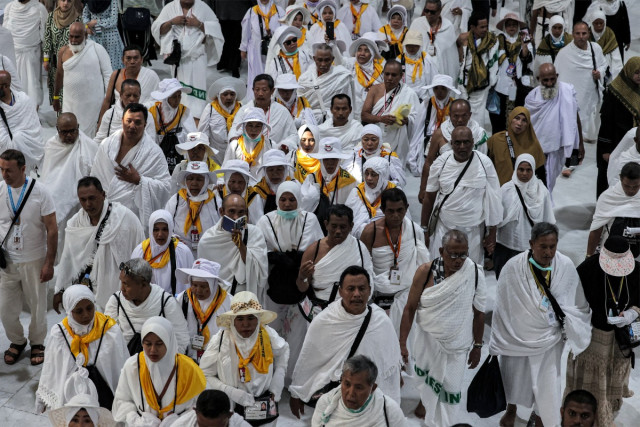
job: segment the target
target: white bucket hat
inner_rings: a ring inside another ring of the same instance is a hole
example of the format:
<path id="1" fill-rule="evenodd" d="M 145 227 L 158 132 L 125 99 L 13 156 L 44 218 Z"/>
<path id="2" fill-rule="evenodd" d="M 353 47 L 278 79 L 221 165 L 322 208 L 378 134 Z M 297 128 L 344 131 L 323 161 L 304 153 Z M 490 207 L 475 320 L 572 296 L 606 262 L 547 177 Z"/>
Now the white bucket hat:
<path id="1" fill-rule="evenodd" d="M 455 86 L 452 77 L 448 75 L 438 74 L 433 77 L 431 84 L 423 87 L 428 90 L 433 88 L 437 86 L 443 86 L 458 95 L 461 93 Z"/>
<path id="2" fill-rule="evenodd" d="M 281 74 L 277 76 L 275 83 L 275 89 L 284 89 L 286 90 L 303 88 L 298 83 L 295 74 L 291 73 L 284 73 L 286 74 Z"/>
<path id="3" fill-rule="evenodd" d="M 423 40 L 422 33 L 416 30 L 408 30 L 405 35 L 405 37 L 402 43 L 405 49 L 407 45 L 416 45 L 422 47 L 423 45 Z"/>
<path id="4" fill-rule="evenodd" d="M 209 145 L 209 141 L 207 135 L 201 132 L 192 132 L 188 133 L 185 142 L 180 144 L 176 144 L 176 151 L 180 154 L 186 157 L 189 151 L 199 145 L 205 145 L 207 149 L 208 157 L 212 157 L 220 152 Z"/>
<path id="5" fill-rule="evenodd" d="M 271 128 L 267 121 L 264 111 L 260 108 L 250 107 L 246 109 L 241 122 L 237 125 L 236 130 L 243 130 L 244 124 L 250 122 L 260 122 L 264 124 L 263 133 L 271 132 Z"/>
<path id="6" fill-rule="evenodd" d="M 198 161 L 193 162 L 188 162 L 186 168 L 178 173 L 177 178 L 177 183 L 184 183 L 188 175 L 194 174 L 203 175 L 207 175 L 209 179 L 209 183 L 215 183 L 217 179 L 217 172 L 219 171 L 213 172 L 209 171 L 207 163 Z"/>
<path id="7" fill-rule="evenodd" d="M 247 315 L 253 315 L 257 317 L 261 325 L 267 324 L 273 321 L 277 318 L 277 314 L 272 311 L 263 309 L 256 296 L 254 293 L 247 291 L 242 291 L 233 296 L 231 303 L 231 310 L 219 315 L 216 319 L 217 325 L 222 328 L 229 328 L 233 320 L 236 316 Z"/>
<path id="8" fill-rule="evenodd" d="M 229 284 L 219 277 L 220 265 L 219 263 L 202 258 L 198 258 L 193 264 L 192 268 L 178 268 L 176 271 L 176 277 L 179 282 L 185 284 L 190 284 L 190 279 L 193 277 L 199 278 L 207 280 L 208 279 L 216 280 L 228 286 Z"/>
<path id="9" fill-rule="evenodd" d="M 236 94 L 236 100 L 239 101 L 243 99 L 246 95 L 246 84 L 241 80 L 237 78 L 229 77 L 224 77 L 215 81 L 209 88 L 207 92 L 208 99 L 214 100 L 221 92 L 228 90 L 233 90 Z"/>
<path id="10" fill-rule="evenodd" d="M 345 160 L 351 157 L 351 153 L 346 153 L 342 151 L 342 143 L 338 138 L 334 137 L 326 137 L 321 140 L 318 145 L 318 152 L 310 153 L 307 155 L 310 157 L 315 158 L 320 160 L 325 159 L 341 159 Z"/>
<path id="11" fill-rule="evenodd" d="M 290 168 L 291 166 L 290 162 L 283 151 L 279 149 L 270 149 L 264 153 L 262 159 L 262 163 L 257 170 L 261 170 L 268 167 L 279 166 L 285 166 L 285 168 Z M 286 174 L 287 169 L 285 169 Z"/>
<path id="12" fill-rule="evenodd" d="M 189 94 L 192 92 L 192 89 L 187 87 L 182 86 L 178 79 L 174 78 L 169 79 L 165 79 L 159 82 L 159 91 L 153 91 L 150 93 L 151 97 L 159 101 L 166 99 L 178 91 Z"/>
<path id="13" fill-rule="evenodd" d="M 248 185 L 252 182 L 256 182 L 257 180 L 255 176 L 251 172 L 248 163 L 242 160 L 236 159 L 231 159 L 224 161 L 221 167 L 215 171 L 216 175 L 221 173 L 226 174 L 239 173 L 245 177 Z"/>
<path id="14" fill-rule="evenodd" d="M 302 34 L 300 30 L 293 26 L 285 25 L 277 28 L 274 33 L 273 37 L 278 45 L 280 45 L 291 36 L 298 38 L 302 38 Z"/>
<path id="15" fill-rule="evenodd" d="M 301 13 L 303 18 L 303 25 L 308 25 L 311 20 L 311 14 L 308 9 L 302 6 L 298 5 L 289 5 L 285 10 L 284 16 L 278 22 L 285 24 L 292 25 L 293 20 L 298 13 Z"/>
<path id="16" fill-rule="evenodd" d="M 349 48 L 349 52 L 350 56 L 355 57 L 357 53 L 358 48 L 362 45 L 366 45 L 369 49 L 376 60 L 381 58 L 380 52 L 380 48 L 378 44 L 381 40 L 379 38 L 378 34 L 371 32 L 367 32 L 358 39 L 352 42 Z"/>

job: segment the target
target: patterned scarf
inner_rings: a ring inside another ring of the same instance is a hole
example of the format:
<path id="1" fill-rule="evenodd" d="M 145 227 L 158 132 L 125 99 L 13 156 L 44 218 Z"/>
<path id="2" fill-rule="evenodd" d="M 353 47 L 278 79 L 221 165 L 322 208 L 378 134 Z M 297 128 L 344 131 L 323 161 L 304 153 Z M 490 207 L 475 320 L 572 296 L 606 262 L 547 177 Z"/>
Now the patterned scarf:
<path id="1" fill-rule="evenodd" d="M 472 31 L 468 31 L 468 49 L 472 55 L 472 64 L 467 76 L 468 78 L 466 86 L 467 91 L 469 94 L 476 90 L 480 90 L 488 86 L 490 81 L 489 77 L 488 70 L 493 64 L 496 58 L 490 58 L 486 65 L 482 59 L 482 55 L 489 52 L 497 42 L 497 38 L 492 32 L 487 32 L 486 36 L 481 40 L 480 45 L 476 47 L 475 38 Z"/>

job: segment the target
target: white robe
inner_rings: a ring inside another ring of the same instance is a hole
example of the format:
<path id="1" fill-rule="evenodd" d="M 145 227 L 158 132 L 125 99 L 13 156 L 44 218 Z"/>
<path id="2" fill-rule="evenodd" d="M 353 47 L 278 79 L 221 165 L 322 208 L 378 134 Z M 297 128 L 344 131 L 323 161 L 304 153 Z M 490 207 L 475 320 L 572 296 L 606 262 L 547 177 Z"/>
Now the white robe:
<path id="1" fill-rule="evenodd" d="M 433 43 L 435 47 L 435 58 L 437 62 L 437 67 L 440 73 L 448 75 L 455 81 L 457 80 L 459 71 L 459 62 L 458 51 L 456 46 L 457 36 L 456 29 L 450 21 L 442 17 L 441 27 L 437 32 Z M 418 31 L 422 34 L 423 42 L 423 50 L 427 53 L 432 43 L 430 39 L 429 34 L 431 28 L 425 17 L 418 17 L 413 22 L 409 29 Z"/>
<path id="2" fill-rule="evenodd" d="M 368 32 L 375 32 L 377 33 L 382 26 L 380 19 L 376 10 L 375 5 L 369 4 L 369 2 L 361 2 L 359 6 L 353 8 L 359 13 L 362 7 L 366 4 L 368 6 L 360 16 L 360 30 L 358 34 L 360 36 Z M 351 10 L 351 2 L 346 2 L 348 3 L 338 9 L 336 14 L 341 23 L 345 25 L 350 34 L 354 34 L 354 28 L 355 26 L 353 22 L 354 16 Z"/>
<path id="3" fill-rule="evenodd" d="M 194 408 L 185 412 L 176 420 L 171 425 L 171 427 L 198 427 L 197 420 L 197 414 Z M 234 413 L 229 420 L 228 427 L 251 427 L 238 413 Z"/>
<path id="4" fill-rule="evenodd" d="M 97 250 L 95 239 L 98 227 L 106 214 L 109 201 L 105 200 L 101 215 L 97 225 L 91 225 L 88 214 L 82 209 L 69 219 L 65 232 L 65 240 L 60 261 L 56 269 L 56 292 L 70 286 L 83 270 L 93 261 L 93 266 L 90 277 L 92 281 L 97 305 L 104 308 L 111 294 L 119 289 L 119 264 L 130 259 L 131 252 L 140 241 L 144 239 L 144 232 L 139 220 L 130 210 L 117 202 L 112 202 L 112 210 L 103 230 Z"/>
<path id="5" fill-rule="evenodd" d="M 190 339 L 185 318 L 179 305 L 174 297 L 167 293 L 157 285 L 151 283 L 151 291 L 146 300 L 137 306 L 125 298 L 120 291 L 111 295 L 105 308 L 104 313 L 117 321 L 126 342 L 129 343 L 136 332 L 141 332 L 144 322 L 150 318 L 156 316 L 160 316 L 162 305 L 162 301 L 166 301 L 164 307 L 164 317 L 172 323 L 176 339 L 177 347 L 177 352 L 184 354 L 190 344 Z M 135 329 L 133 331 L 126 317 L 125 312 Z M 118 297 L 122 307 L 119 307 L 117 299 Z M 127 365 L 125 363 L 125 368 L 123 368 L 123 375 Z"/>
<path id="6" fill-rule="evenodd" d="M 265 114 L 267 119 L 267 123 L 271 126 L 271 130 L 266 136 L 273 141 L 274 145 L 287 144 L 284 140 L 293 135 L 297 135 L 297 131 L 292 117 L 287 108 L 276 102 L 272 102 L 268 110 Z M 242 135 L 242 129 L 237 129 L 238 125 L 242 123 L 246 112 L 248 108 L 255 107 L 254 101 L 250 101 L 242 106 L 235 116 L 233 122 L 231 129 L 229 130 L 228 137 L 229 140 Z M 296 150 L 297 146 L 292 148 Z"/>
<path id="7" fill-rule="evenodd" d="M 165 35 L 160 35 L 160 27 L 166 22 L 177 16 L 184 16 L 180 2 L 171 2 L 166 4 L 151 26 L 151 31 L 155 40 L 160 46 L 160 55 L 165 56 L 171 53 L 174 39 L 180 42 L 182 54 L 177 72 L 177 78 L 183 86 L 192 88 L 192 92 L 182 98 L 181 102 L 195 112 L 202 111 L 207 102 L 207 83 L 205 69 L 217 64 L 221 54 L 224 40 L 218 19 L 207 3 L 200 0 L 196 0 L 185 16 L 195 16 L 204 25 L 203 32 L 198 28 L 181 25 L 174 25 Z M 176 67 L 172 66 L 172 77 Z"/>
<path id="8" fill-rule="evenodd" d="M 343 426 L 348 425 L 352 427 L 385 427 L 387 426 L 402 427 L 406 425 L 407 421 L 398 403 L 394 400 L 385 396 L 383 392 L 378 388 L 373 392 L 373 396 L 363 411 L 358 413 L 353 413 L 345 405 L 343 400 L 340 385 L 334 389 L 320 397 L 315 408 L 311 424 L 312 427 L 337 426 Z"/>
<path id="9" fill-rule="evenodd" d="M 343 153 L 352 151 L 361 140 L 361 133 L 363 128 L 362 124 L 359 120 L 351 119 L 343 126 L 333 126 L 333 117 L 327 117 L 326 121 L 318 126 L 322 136 L 322 138 L 333 137 L 340 139 Z"/>
<path id="10" fill-rule="evenodd" d="M 561 392 L 560 357 L 564 345 L 560 328 L 557 322 L 551 325 L 547 318 L 547 310 L 541 310 L 542 296 L 530 270 L 527 252 L 523 252 L 508 261 L 502 270 L 498 283 L 496 303 L 493 315 L 489 352 L 494 355 L 501 355 L 502 375 L 509 403 L 531 405 L 535 400 L 538 414 L 545 425 L 560 425 Z M 576 357 L 586 349 L 591 340 L 591 311 L 585 298 L 579 277 L 572 261 L 557 251 L 551 265 L 552 269 L 550 290 L 566 316 L 564 329 L 567 337 L 567 344 Z M 524 375 L 513 376 L 524 368 L 529 367 Z"/>
<path id="11" fill-rule="evenodd" d="M 426 96 L 417 108 L 417 115 L 416 115 L 412 138 L 409 145 L 409 151 L 407 161 L 407 165 L 411 173 L 416 177 L 421 175 L 424 164 L 425 158 L 428 153 L 431 137 L 436 130 L 437 118 L 437 109 L 432 106 L 429 119 L 427 116 L 427 111 L 431 102 L 431 96 Z M 475 148 L 486 154 L 487 148 L 485 144 L 488 138 L 483 128 L 484 138 L 481 144 L 477 144 L 481 141 L 476 141 L 476 136 L 474 133 Z M 425 147 L 425 136 L 430 138 Z M 470 118 L 469 123 L 477 123 Z M 451 98 L 447 98 L 447 102 L 451 102 Z M 450 117 L 447 114 L 445 121 Z"/>
<path id="12" fill-rule="evenodd" d="M 416 71 L 415 81 L 413 76 L 414 70 L 417 65 L 405 63 L 405 70 L 402 82 L 415 91 L 415 92 L 421 100 L 425 100 L 429 95 L 429 90 L 424 87 L 429 85 L 435 75 L 439 74 L 438 64 L 435 58 L 421 51 L 417 55 L 424 55 L 421 60 L 422 66 L 422 71 Z M 398 56 L 397 60 L 400 62 L 402 57 Z M 416 60 L 421 57 L 416 55 L 416 58 L 411 59 Z M 409 55 L 405 52 L 407 56 Z"/>
<path id="13" fill-rule="evenodd" d="M 448 426 L 454 422 L 460 407 L 462 392 L 462 385 L 466 370 L 467 354 L 474 340 L 473 333 L 474 308 L 481 312 L 485 312 L 486 294 L 484 272 L 468 257 L 461 269 L 438 284 L 423 290 L 416 314 L 417 332 L 415 336 L 413 356 L 415 360 L 414 372 L 417 376 L 422 402 L 426 410 L 426 425 Z"/>
<path id="14" fill-rule="evenodd" d="M 221 165 L 224 159 L 224 154 L 227 148 L 229 139 L 226 119 L 212 107 L 211 102 L 204 107 L 204 108 L 200 116 L 200 120 L 198 126 L 198 132 L 202 132 L 208 137 L 210 146 L 219 152 L 214 157 L 215 161 Z"/>
<path id="15" fill-rule="evenodd" d="M 591 73 L 594 69 L 591 49 L 582 50 L 576 46 L 574 41 L 558 52 L 555 62 L 555 66 L 558 73 L 558 81 L 570 83 L 574 85 L 579 108 L 579 112 L 584 138 L 588 140 L 596 140 L 599 126 L 599 113 L 604 87 L 604 77 L 608 64 L 600 46 L 596 43 L 590 42 L 595 58 L 596 67 L 600 74 L 600 78 L 597 82 L 597 89 Z"/>
<path id="16" fill-rule="evenodd" d="M 0 101 L 0 107 L 4 110 L 12 136 L 11 138 L 4 123 L 0 119 L 0 153 L 8 149 L 15 149 L 21 151 L 26 159 L 27 171 L 40 168 L 44 152 L 44 146 L 42 136 L 42 130 L 35 103 L 25 92 L 20 92 L 12 91 L 15 101 L 12 106 Z"/>
<path id="17" fill-rule="evenodd" d="M 245 230 L 248 234 L 246 257 L 246 262 L 243 261 L 239 250 L 231 238 L 231 233 L 221 228 L 222 219 L 202 235 L 198 247 L 198 258 L 203 258 L 217 262 L 221 265 L 219 274 L 221 279 L 231 284 L 235 279 L 237 283 L 236 293 L 245 290 L 252 292 L 258 296 L 260 302 L 264 302 L 263 296 L 268 274 L 267 250 L 265 240 L 259 228 L 248 223 Z"/>
<path id="18" fill-rule="evenodd" d="M 303 96 L 309 101 L 310 107 L 313 111 L 317 123 L 323 123 L 329 114 L 330 104 L 332 97 L 337 94 L 347 94 L 353 101 L 354 85 L 354 79 L 351 73 L 345 68 L 341 66 L 332 66 L 328 73 L 318 76 L 317 70 L 315 64 L 310 64 L 308 69 L 301 74 L 298 83 L 301 87 L 297 91 L 298 97 Z"/>
<path id="19" fill-rule="evenodd" d="M 467 127 L 471 130 L 474 141 L 474 150 L 486 155 L 488 149 L 486 143 L 489 137 L 485 128 L 481 127 L 474 119 L 470 119 L 467 124 Z M 451 135 L 455 127 L 448 117 L 441 125 L 441 130 L 443 138 L 447 141 L 446 145 L 447 149 L 440 148 L 440 154 L 445 151 L 451 150 L 450 140 L 451 142 Z"/>
<path id="20" fill-rule="evenodd" d="M 3 27 L 11 31 L 13 38 L 15 49 L 16 66 L 26 92 L 38 106 L 43 102 L 43 95 L 41 78 L 42 68 L 42 46 L 48 13 L 44 5 L 35 0 L 31 0 L 25 3 L 16 0 L 6 3 L 4 10 Z"/>
<path id="21" fill-rule="evenodd" d="M 359 122 L 361 118 L 360 116 L 365 98 L 366 99 L 369 89 L 362 85 L 358 80 L 355 67 L 358 59 L 351 57 L 343 59 L 340 65 L 344 66 L 354 77 L 353 77 L 355 97 L 351 100 L 353 112 L 352 113 L 352 117 Z M 365 80 L 368 82 L 373 75 L 375 70 L 372 60 L 371 59 L 368 66 L 360 66 L 361 70 L 365 76 Z M 382 71 L 372 83 L 370 87 L 377 84 L 383 83 L 384 74 Z M 384 60 L 381 65 L 384 67 Z"/>
<path id="22" fill-rule="evenodd" d="M 635 162 L 640 164 L 640 154 L 636 148 L 634 139 L 637 130 L 636 126 L 627 132 L 610 155 L 608 163 L 607 174 L 609 186 L 612 186 L 620 180 L 619 176 L 622 168 L 627 162 Z"/>
<path id="23" fill-rule="evenodd" d="M 284 59 L 278 54 L 281 50 L 280 46 L 278 45 L 273 55 L 267 55 L 269 59 L 265 66 L 265 73 L 271 75 L 275 81 L 279 75 L 286 74 L 293 74 L 292 70 Z M 308 69 L 311 64 L 314 63 L 311 55 L 301 48 L 298 52 L 298 57 L 301 73 Z M 291 64 L 293 65 L 293 60 L 291 60 Z"/>
<path id="24" fill-rule="evenodd" d="M 93 139 L 96 143 L 101 144 L 103 140 L 110 136 L 117 131 L 122 129 L 123 107 L 120 101 L 116 101 L 116 103 L 112 106 L 103 114 L 102 119 L 97 132 Z M 145 131 L 151 138 L 155 139 L 156 137 L 155 122 L 149 114 L 146 124 Z"/>
<path id="25" fill-rule="evenodd" d="M 0 26 L 0 49 L 5 57 L 6 56 L 15 64 L 16 60 L 15 49 L 13 37 L 11 31 L 3 26 Z"/>
<path id="26" fill-rule="evenodd" d="M 13 60 L 9 57 L 3 54 L 0 54 L 0 70 L 4 70 L 8 72 L 11 76 L 11 91 L 24 91 L 18 72 L 15 66 L 15 60 Z M 5 53 L 11 53 L 9 52 L 3 51 Z"/>
<path id="27" fill-rule="evenodd" d="M 597 200 L 595 210 L 589 230 L 592 231 L 605 227 L 601 236 L 601 242 L 606 241 L 609 233 L 609 229 L 616 217 L 640 218 L 640 193 L 630 197 L 626 195 L 622 187 L 622 185 L 619 181 L 603 192 Z"/>
<path id="28" fill-rule="evenodd" d="M 149 106 L 156 101 L 151 96 L 151 92 L 157 90 L 159 85 L 160 80 L 155 70 L 142 66 L 136 79 L 140 83 L 141 89 L 141 94 L 139 103 Z M 120 104 L 120 93 L 119 88 L 114 89 L 115 105 Z"/>
<path id="29" fill-rule="evenodd" d="M 171 283 L 171 263 L 169 262 L 161 269 L 153 268 L 152 282 L 158 285 L 165 291 L 172 294 Z M 191 249 L 187 247 L 184 243 L 180 242 L 175 248 L 176 262 L 176 268 L 190 268 L 193 266 L 194 258 Z M 130 258 L 144 258 L 144 254 L 142 250 L 142 244 L 139 244 L 133 251 Z M 177 282 L 176 283 L 176 295 L 184 290 L 187 285 Z"/>
<path id="30" fill-rule="evenodd" d="M 301 195 L 302 199 L 300 205 L 303 210 L 310 212 L 315 212 L 318 207 L 320 198 L 320 184 L 316 180 L 316 174 L 308 174 L 301 186 Z M 336 190 L 328 193 L 328 197 L 332 204 L 345 204 L 352 190 L 359 184 L 355 181 L 354 182 Z M 338 173 L 342 173 L 339 170 Z"/>
<path id="31" fill-rule="evenodd" d="M 184 233 L 184 226 L 187 217 L 190 213 L 188 202 L 176 194 L 174 194 L 165 205 L 164 209 L 173 214 L 174 222 L 174 234 L 189 247 L 191 243 L 191 236 Z M 201 236 L 209 229 L 215 225 L 220 219 L 220 215 L 218 209 L 221 204 L 216 204 L 216 195 L 210 202 L 205 204 L 202 208 L 199 216 L 202 228 Z M 191 249 L 192 253 L 195 257 L 197 253 L 197 246 Z"/>
<path id="32" fill-rule="evenodd" d="M 473 11 L 473 7 L 470 0 L 443 0 L 442 5 L 441 16 L 451 22 L 457 35 L 467 32 L 468 28 L 468 21 Z M 455 8 L 460 8 L 463 13 L 460 15 L 452 15 L 451 10 Z"/>
<path id="33" fill-rule="evenodd" d="M 364 174 L 362 168 L 367 159 L 366 154 L 362 148 L 360 143 L 358 143 L 353 150 L 353 156 L 350 158 L 345 160 L 341 163 L 341 167 L 346 170 L 355 178 L 358 183 L 363 182 Z M 388 154 L 385 156 L 380 156 L 389 162 L 390 171 L 389 180 L 401 188 L 406 187 L 406 179 L 403 167 L 398 157 Z M 391 148 L 385 143 L 384 149 L 388 152 Z M 377 156 L 368 156 L 368 158 L 377 157 Z"/>
<path id="34" fill-rule="evenodd" d="M 115 160 L 121 146 L 122 130 L 119 130 L 104 140 L 99 149 L 92 168 L 91 175 L 96 176 L 101 182 L 110 200 L 119 202 L 130 209 L 139 217 L 141 222 L 147 224 L 151 213 L 164 207 L 172 187 L 171 178 L 169 174 L 166 159 L 160 147 L 145 133 L 142 138 L 124 157 L 120 163 L 125 166 L 130 164 L 136 169 L 140 176 L 140 183 L 137 185 L 118 179 L 114 170 L 117 165 Z"/>
<path id="35" fill-rule="evenodd" d="M 315 392 L 330 382 L 339 380 L 342 372 L 342 367 L 357 333 L 367 313 L 367 308 L 363 313 L 355 315 L 349 313 L 344 309 L 341 299 L 332 303 L 313 319 L 307 332 L 301 353 L 294 371 L 292 384 L 288 387 L 292 396 L 307 402 Z M 392 322 L 383 310 L 373 303 L 370 307 L 372 311 L 370 322 L 355 354 L 368 356 L 376 365 L 378 369 L 377 385 L 380 390 L 391 399 L 400 402 L 400 372 L 401 360 L 399 344 Z"/>

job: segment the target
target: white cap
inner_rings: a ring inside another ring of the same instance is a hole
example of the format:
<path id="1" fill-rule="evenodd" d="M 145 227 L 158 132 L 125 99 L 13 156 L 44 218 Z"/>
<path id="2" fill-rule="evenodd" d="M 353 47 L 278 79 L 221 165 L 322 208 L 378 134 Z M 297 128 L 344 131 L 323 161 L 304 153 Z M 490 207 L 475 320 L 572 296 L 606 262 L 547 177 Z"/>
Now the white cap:
<path id="1" fill-rule="evenodd" d="M 308 156 L 314 158 L 321 160 L 324 159 L 347 159 L 351 157 L 351 153 L 344 153 L 342 150 L 342 143 L 338 138 L 334 137 L 326 137 L 321 140 L 318 146 L 318 153 L 309 153 Z"/>
<path id="2" fill-rule="evenodd" d="M 192 89 L 187 87 L 183 87 L 179 80 L 175 78 L 165 79 L 159 82 L 159 91 L 153 91 L 149 94 L 156 100 L 161 101 L 171 96 L 178 91 L 188 94 L 192 92 Z"/>

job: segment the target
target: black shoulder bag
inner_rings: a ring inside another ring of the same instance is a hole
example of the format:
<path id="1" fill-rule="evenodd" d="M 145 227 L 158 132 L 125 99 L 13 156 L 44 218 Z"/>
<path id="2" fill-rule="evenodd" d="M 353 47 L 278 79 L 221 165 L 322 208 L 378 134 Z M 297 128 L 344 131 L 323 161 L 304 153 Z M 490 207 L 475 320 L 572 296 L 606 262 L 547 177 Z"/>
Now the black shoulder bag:
<path id="1" fill-rule="evenodd" d="M 9 126 L 8 123 L 4 109 L 1 106 L 0 109 L 0 115 L 6 127 L 8 133 L 11 140 L 13 140 L 13 136 Z"/>
<path id="2" fill-rule="evenodd" d="M 516 191 L 522 206 L 526 217 L 531 227 L 533 227 L 534 223 L 530 216 L 528 212 L 528 210 L 520 190 L 517 185 L 514 184 Z"/>
<path id="3" fill-rule="evenodd" d="M 22 210 L 25 205 L 32 190 L 35 185 L 35 179 L 33 179 L 22 202 L 19 207 L 13 218 L 9 228 L 5 236 L 0 245 L 0 268 L 2 269 L 6 268 L 7 264 L 6 258 L 2 247 L 6 241 L 6 240 L 10 233 L 13 226 L 16 222 L 20 215 Z M 2 111 L 2 115 L 3 119 L 5 118 L 3 110 L 0 107 L 0 111 Z"/>

